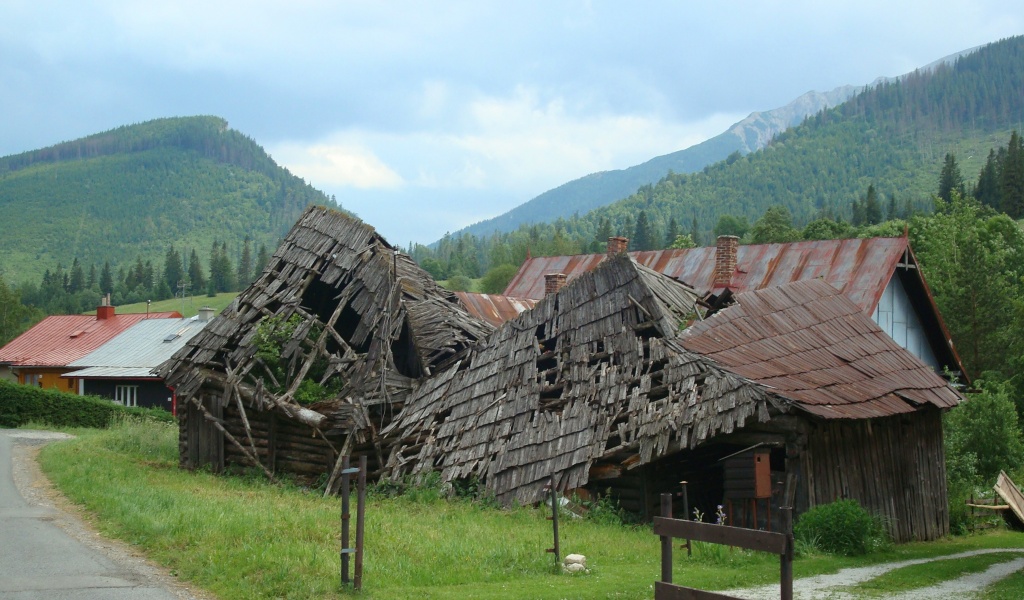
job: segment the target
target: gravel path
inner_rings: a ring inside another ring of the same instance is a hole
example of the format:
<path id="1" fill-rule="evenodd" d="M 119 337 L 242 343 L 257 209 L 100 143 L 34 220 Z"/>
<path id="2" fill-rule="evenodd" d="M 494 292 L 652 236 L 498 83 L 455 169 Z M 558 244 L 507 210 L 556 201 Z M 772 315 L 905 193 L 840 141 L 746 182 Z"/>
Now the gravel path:
<path id="1" fill-rule="evenodd" d="M 930 587 L 916 589 L 898 594 L 883 596 L 888 600 L 919 600 L 964 599 L 970 598 L 978 591 L 1024 568 L 1024 558 L 1019 556 L 1024 549 L 982 549 L 944 556 L 887 563 L 865 567 L 843 569 L 836 573 L 799 579 L 794 582 L 794 598 L 801 600 L 847 600 L 863 597 L 845 588 L 870 580 L 896 569 L 941 560 L 953 560 L 977 555 L 1003 553 L 1008 554 L 1007 561 L 992 565 L 985 571 L 971 574 Z M 727 591 L 722 593 L 750 600 L 768 600 L 779 598 L 779 585 L 773 585 Z"/>

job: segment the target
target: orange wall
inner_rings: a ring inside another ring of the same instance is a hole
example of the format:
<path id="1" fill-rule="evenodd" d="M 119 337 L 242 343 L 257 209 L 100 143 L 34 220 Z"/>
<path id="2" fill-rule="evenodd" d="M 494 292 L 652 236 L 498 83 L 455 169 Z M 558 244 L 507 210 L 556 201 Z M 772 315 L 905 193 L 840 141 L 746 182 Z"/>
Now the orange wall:
<path id="1" fill-rule="evenodd" d="M 19 383 L 25 384 L 30 380 L 33 375 L 39 375 L 40 387 L 47 389 L 56 389 L 63 392 L 72 393 L 77 393 L 77 387 L 75 384 L 76 379 L 59 377 L 67 370 L 27 369 L 22 368 L 18 370 L 18 379 Z"/>

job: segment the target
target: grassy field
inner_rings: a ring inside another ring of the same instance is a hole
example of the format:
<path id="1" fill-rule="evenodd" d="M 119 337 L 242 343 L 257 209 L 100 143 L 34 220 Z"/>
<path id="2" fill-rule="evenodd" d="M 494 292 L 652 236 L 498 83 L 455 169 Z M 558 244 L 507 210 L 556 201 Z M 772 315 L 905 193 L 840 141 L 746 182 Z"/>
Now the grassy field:
<path id="1" fill-rule="evenodd" d="M 153 302 L 149 306 L 149 312 L 164 312 L 177 311 L 185 317 L 190 317 L 196 315 L 201 307 L 208 306 L 215 309 L 217 315 L 239 294 L 235 292 L 218 294 L 214 297 L 209 297 L 204 294 L 183 298 L 177 298 Z M 118 314 L 144 313 L 148 310 L 145 302 L 117 306 Z M 95 314 L 95 311 L 91 311 L 87 314 Z"/>
<path id="2" fill-rule="evenodd" d="M 176 427 L 156 424 L 125 424 L 106 431 L 82 432 L 77 440 L 50 445 L 41 453 L 42 468 L 65 494 L 91 512 L 104 533 L 143 547 L 147 554 L 182 578 L 225 598 L 335 598 L 354 594 L 338 586 L 339 500 L 288 485 L 273 485 L 253 476 L 220 477 L 177 470 Z M 436 489 L 425 488 L 397 497 L 372 492 L 368 504 L 363 598 L 650 598 L 659 572 L 659 542 L 648 526 L 628 527 L 585 520 L 562 520 L 561 543 L 563 553 L 578 552 L 587 555 L 590 574 L 568 575 L 555 572 L 550 555 L 551 529 L 544 510 L 531 508 L 499 509 L 476 501 L 439 499 Z M 676 552 L 675 582 L 707 589 L 720 589 L 778 582 L 778 561 L 776 557 L 728 550 L 686 557 L 684 552 Z M 927 544 L 909 544 L 859 559 L 816 555 L 799 557 L 794 568 L 797 577 L 834 572 L 844 567 L 943 555 L 979 548 L 1024 548 L 1024 535 L 1006 531 Z M 983 557 L 968 561 L 939 561 L 934 568 L 921 565 L 897 571 L 855 590 L 870 595 L 908 589 L 985 568 L 993 558 Z M 1023 597 L 1024 577 L 1015 576 L 998 584 L 986 598 Z"/>

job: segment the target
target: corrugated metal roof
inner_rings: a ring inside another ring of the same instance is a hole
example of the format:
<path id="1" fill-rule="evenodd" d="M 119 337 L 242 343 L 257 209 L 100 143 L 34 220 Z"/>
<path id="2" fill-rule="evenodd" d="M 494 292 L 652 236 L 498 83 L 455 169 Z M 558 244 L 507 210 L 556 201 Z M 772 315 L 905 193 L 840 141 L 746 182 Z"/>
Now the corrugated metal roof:
<path id="1" fill-rule="evenodd" d="M 469 292 L 456 292 L 456 295 L 463 306 L 469 313 L 498 327 L 505 322 L 514 318 L 524 311 L 532 309 L 539 300 L 531 299 L 523 299 L 497 295 L 473 293 Z"/>
<path id="2" fill-rule="evenodd" d="M 152 368 L 148 367 L 94 367 L 66 373 L 61 377 L 70 378 L 97 379 L 158 379 L 160 378 L 152 373 Z"/>
<path id="3" fill-rule="evenodd" d="M 168 359 L 209 322 L 194 317 L 187 319 L 174 319 L 144 320 L 132 326 L 84 357 L 71 362 L 68 366 L 78 367 L 129 368 L 144 369 L 147 373 Z M 81 370 L 73 375 L 77 377 L 85 376 Z"/>
<path id="4" fill-rule="evenodd" d="M 736 304 L 689 328 L 682 335 L 683 347 L 708 357 L 740 375 L 761 384 L 794 401 L 807 412 L 829 419 L 873 418 L 916 411 L 923 403 L 945 408 L 955 406 L 963 398 L 930 368 L 897 344 L 855 304 L 838 290 L 819 278 L 738 294 Z"/>
<path id="5" fill-rule="evenodd" d="M 858 239 L 807 241 L 790 243 L 739 246 L 737 253 L 737 269 L 728 288 L 738 293 L 762 289 L 793 282 L 820 278 L 842 292 L 866 313 L 873 311 L 896 267 L 908 247 L 907 238 L 868 238 Z M 700 292 L 714 290 L 715 247 L 689 249 L 636 252 L 629 253 L 637 262 L 688 284 Z M 526 261 L 504 291 L 504 295 L 522 298 L 542 298 L 544 293 L 544 273 L 565 273 L 570 280 L 594 268 L 606 258 L 604 254 L 585 255 L 532 258 Z"/>
<path id="6" fill-rule="evenodd" d="M 180 313 L 174 312 L 157 313 L 117 314 L 107 319 L 98 320 L 95 315 L 61 315 L 48 317 L 0 349 L 0 363 L 22 366 L 62 367 L 85 356 L 136 323 L 149 320 L 154 321 L 181 317 Z"/>

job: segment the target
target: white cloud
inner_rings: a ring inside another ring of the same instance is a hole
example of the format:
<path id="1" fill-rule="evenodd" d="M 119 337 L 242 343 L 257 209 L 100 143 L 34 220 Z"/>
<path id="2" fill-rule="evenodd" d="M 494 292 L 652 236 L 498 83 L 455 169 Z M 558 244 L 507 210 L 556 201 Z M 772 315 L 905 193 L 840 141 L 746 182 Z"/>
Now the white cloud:
<path id="1" fill-rule="evenodd" d="M 371 151 L 363 147 L 341 143 L 321 143 L 310 145 L 286 143 L 275 147 L 273 153 L 278 161 L 286 166 L 295 174 L 306 179 L 317 187 L 348 187 L 360 189 L 386 189 L 400 187 L 403 182 L 401 177 L 383 162 Z"/>

